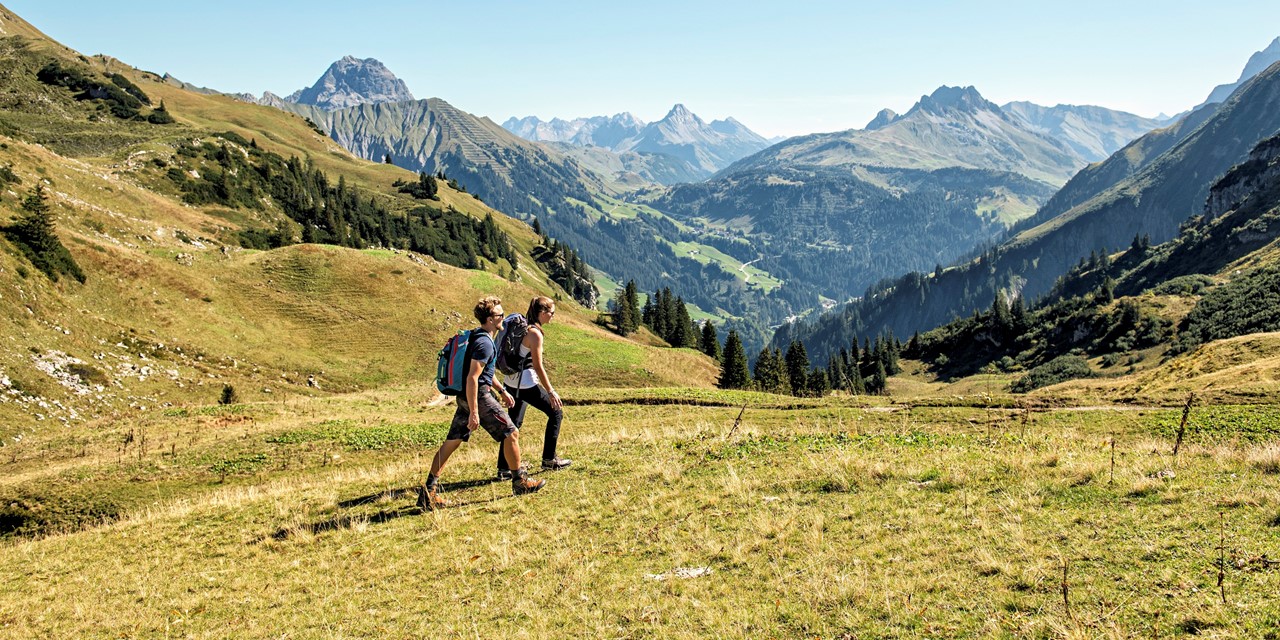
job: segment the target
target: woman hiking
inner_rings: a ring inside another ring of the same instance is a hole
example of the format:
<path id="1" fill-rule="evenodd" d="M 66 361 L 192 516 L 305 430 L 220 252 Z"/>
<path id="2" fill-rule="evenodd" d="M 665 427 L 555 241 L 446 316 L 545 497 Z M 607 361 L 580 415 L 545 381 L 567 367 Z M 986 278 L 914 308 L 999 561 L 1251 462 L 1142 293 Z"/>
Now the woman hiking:
<path id="1" fill-rule="evenodd" d="M 517 400 L 510 411 L 510 415 L 517 428 L 521 428 L 527 407 L 532 406 L 546 415 L 547 420 L 542 457 L 542 470 L 560 470 L 572 464 L 571 460 L 557 457 L 556 452 L 559 434 L 563 416 L 561 399 L 554 389 L 546 372 L 543 351 L 545 338 L 542 327 L 553 320 L 556 310 L 554 300 L 544 296 L 532 298 L 526 313 L 528 329 L 519 350 L 524 365 L 521 371 L 506 376 L 504 382 L 507 392 Z M 497 478 L 501 480 L 511 479 L 513 474 L 502 449 L 499 449 Z"/>

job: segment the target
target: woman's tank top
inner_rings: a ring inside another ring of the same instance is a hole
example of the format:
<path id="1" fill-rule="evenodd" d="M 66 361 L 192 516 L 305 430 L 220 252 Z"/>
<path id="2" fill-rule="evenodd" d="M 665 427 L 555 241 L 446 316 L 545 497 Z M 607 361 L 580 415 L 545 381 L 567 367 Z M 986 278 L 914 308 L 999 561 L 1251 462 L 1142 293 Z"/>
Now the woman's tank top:
<path id="1" fill-rule="evenodd" d="M 524 369 L 518 373 L 506 375 L 504 379 L 505 386 L 518 389 L 528 389 L 539 385 L 539 379 L 537 373 L 530 367 Z M 531 353 L 530 349 L 522 343 L 519 349 L 519 353 L 522 358 L 527 358 Z"/>

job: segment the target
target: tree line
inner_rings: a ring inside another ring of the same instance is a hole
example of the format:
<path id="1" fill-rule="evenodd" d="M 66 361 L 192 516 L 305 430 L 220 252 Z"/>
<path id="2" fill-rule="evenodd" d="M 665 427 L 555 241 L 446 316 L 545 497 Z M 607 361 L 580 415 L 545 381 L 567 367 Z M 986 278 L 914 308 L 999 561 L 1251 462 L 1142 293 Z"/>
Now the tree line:
<path id="1" fill-rule="evenodd" d="M 402 215 L 394 215 L 373 197 L 364 197 L 340 175 L 336 184 L 308 159 L 285 158 L 259 148 L 256 143 L 230 131 L 217 136 L 217 141 L 205 140 L 179 146 L 165 175 L 182 192 L 183 201 L 195 205 L 215 204 L 235 208 L 265 210 L 271 201 L 298 227 L 283 222 L 274 229 L 252 228 L 240 232 L 240 244 L 249 248 L 269 249 L 301 241 L 359 248 L 374 246 L 397 248 L 432 256 L 442 262 L 464 268 L 480 268 L 482 259 L 495 263 L 502 259 L 509 262 L 513 271 L 518 267 L 518 256 L 507 235 L 498 228 L 491 214 L 479 221 L 450 207 L 419 206 Z"/>

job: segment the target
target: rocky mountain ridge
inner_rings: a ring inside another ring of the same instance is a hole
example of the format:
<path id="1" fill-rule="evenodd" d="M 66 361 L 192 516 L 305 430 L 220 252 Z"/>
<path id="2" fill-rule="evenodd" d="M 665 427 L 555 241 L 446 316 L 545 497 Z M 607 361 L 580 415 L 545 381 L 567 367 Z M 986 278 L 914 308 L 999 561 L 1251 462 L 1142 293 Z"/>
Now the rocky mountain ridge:
<path id="1" fill-rule="evenodd" d="M 564 120 L 557 117 L 546 123 L 535 116 L 511 118 L 503 123 L 504 128 L 528 140 L 542 142 L 560 142 L 580 146 L 595 146 L 620 154 L 630 153 L 667 155 L 688 165 L 687 173 L 697 179 L 704 179 L 738 159 L 770 146 L 770 142 L 732 117 L 707 123 L 682 104 L 677 104 L 659 121 L 646 123 L 627 112 L 612 115 Z"/>

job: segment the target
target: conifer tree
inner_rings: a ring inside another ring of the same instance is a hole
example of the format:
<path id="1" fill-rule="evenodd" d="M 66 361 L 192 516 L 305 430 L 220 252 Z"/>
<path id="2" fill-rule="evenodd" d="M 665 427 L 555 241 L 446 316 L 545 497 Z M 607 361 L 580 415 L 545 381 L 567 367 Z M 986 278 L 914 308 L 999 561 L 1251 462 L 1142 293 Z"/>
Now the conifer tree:
<path id="1" fill-rule="evenodd" d="M 895 375 L 901 372 L 901 367 L 899 363 L 902 346 L 890 329 L 885 340 L 885 364 L 887 375 Z"/>
<path id="2" fill-rule="evenodd" d="M 1030 328 L 1030 319 L 1021 295 L 1014 299 L 1010 313 L 1012 329 L 1015 336 L 1023 336 Z"/>
<path id="3" fill-rule="evenodd" d="M 807 375 L 806 394 L 812 397 L 823 397 L 829 392 L 831 385 L 826 370 L 819 368 L 815 368 Z"/>
<path id="4" fill-rule="evenodd" d="M 888 376 L 882 361 L 877 360 L 874 365 L 873 374 L 867 386 L 868 393 L 882 394 L 885 390 L 887 386 L 887 380 Z"/>
<path id="5" fill-rule="evenodd" d="M 722 352 L 715 327 L 712 321 L 708 320 L 702 324 L 701 338 L 699 347 L 701 351 L 711 357 L 718 360 L 722 357 Z"/>
<path id="6" fill-rule="evenodd" d="M 21 204 L 22 213 L 16 223 L 5 230 L 24 250 L 31 262 L 52 280 L 57 281 L 60 273 L 69 274 L 82 284 L 86 279 L 83 272 L 56 235 L 54 216 L 45 196 L 43 184 L 37 183 L 32 188 Z"/>
<path id="7" fill-rule="evenodd" d="M 648 296 L 642 310 L 641 318 L 643 323 L 656 333 L 656 305 L 657 293 L 655 290 L 655 294 Z"/>
<path id="8" fill-rule="evenodd" d="M 745 388 L 749 382 L 749 377 L 745 352 L 741 341 L 736 331 L 731 330 L 726 340 L 724 356 L 719 384 L 719 388 L 730 389 L 738 389 Z"/>
<path id="9" fill-rule="evenodd" d="M 615 309 L 615 314 L 614 318 L 617 331 L 620 335 L 625 336 L 629 335 L 634 331 L 634 327 L 636 320 L 633 315 L 633 311 L 631 307 L 627 302 L 625 289 L 618 291 L 613 301 L 613 305 Z"/>
<path id="10" fill-rule="evenodd" d="M 762 391 L 773 393 L 786 393 L 790 391 L 787 383 L 785 370 L 780 351 L 765 346 L 757 357 L 754 372 L 754 382 L 756 387 Z"/>
<path id="11" fill-rule="evenodd" d="M 804 394 L 807 386 L 807 380 L 810 364 L 808 356 L 803 343 L 794 339 L 789 346 L 785 356 L 785 368 L 788 378 L 791 382 L 791 390 L 793 395 L 800 396 Z"/>
<path id="12" fill-rule="evenodd" d="M 634 280 L 630 280 L 625 286 L 621 300 L 619 302 L 619 309 L 626 308 L 626 316 L 629 320 L 625 330 L 627 334 L 634 333 L 638 328 L 641 321 L 640 315 L 641 313 L 638 302 L 638 290 Z"/>
<path id="13" fill-rule="evenodd" d="M 674 302 L 674 315 L 670 342 L 673 347 L 682 348 L 691 347 L 696 344 L 696 340 L 692 322 L 686 305 L 681 297 L 677 297 Z"/>
<path id="14" fill-rule="evenodd" d="M 61 243 L 56 237 L 54 218 L 45 194 L 43 184 L 38 183 L 32 187 L 20 206 L 23 213 L 14 227 L 19 239 L 34 251 L 40 253 L 52 250 Z"/>
<path id="15" fill-rule="evenodd" d="M 828 364 L 826 370 L 827 378 L 832 389 L 839 389 L 848 390 L 845 381 L 847 375 L 844 370 L 842 361 L 836 356 L 828 358 Z"/>

